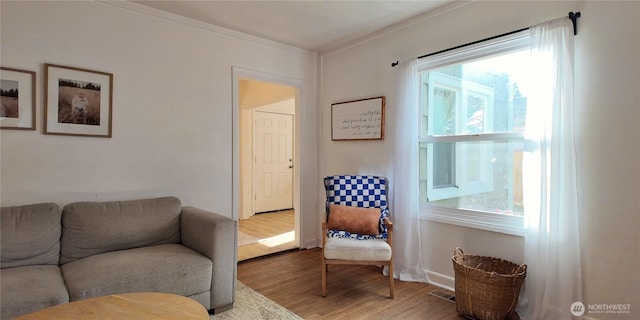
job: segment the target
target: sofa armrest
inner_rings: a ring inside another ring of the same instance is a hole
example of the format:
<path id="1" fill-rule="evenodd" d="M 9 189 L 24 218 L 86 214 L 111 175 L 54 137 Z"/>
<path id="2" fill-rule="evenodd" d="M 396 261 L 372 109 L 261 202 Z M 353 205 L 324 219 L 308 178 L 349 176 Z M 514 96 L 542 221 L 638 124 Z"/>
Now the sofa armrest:
<path id="1" fill-rule="evenodd" d="M 211 302 L 210 309 L 231 305 L 235 298 L 235 286 L 237 274 L 237 221 L 215 213 L 192 207 L 184 206 L 181 213 L 181 240 L 182 244 L 210 258 L 213 262 L 211 290 Z"/>

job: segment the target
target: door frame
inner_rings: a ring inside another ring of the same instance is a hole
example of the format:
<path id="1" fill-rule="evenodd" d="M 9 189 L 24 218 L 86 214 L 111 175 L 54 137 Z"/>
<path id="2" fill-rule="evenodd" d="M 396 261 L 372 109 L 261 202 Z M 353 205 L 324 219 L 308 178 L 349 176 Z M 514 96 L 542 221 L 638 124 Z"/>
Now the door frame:
<path id="1" fill-rule="evenodd" d="M 252 70 L 236 66 L 232 66 L 232 179 L 231 183 L 232 187 L 232 219 L 239 220 L 240 193 L 240 129 L 239 82 L 242 79 L 247 79 L 273 83 L 283 85 L 290 86 L 295 88 L 295 106 L 293 130 L 294 147 L 293 156 L 293 197 L 295 237 L 295 242 L 300 248 L 300 242 L 303 238 L 301 234 L 302 217 L 301 210 L 302 197 L 303 197 L 301 180 L 302 164 L 301 146 L 302 136 L 301 120 L 303 111 L 302 104 L 304 100 L 304 81 L 297 79 Z"/>

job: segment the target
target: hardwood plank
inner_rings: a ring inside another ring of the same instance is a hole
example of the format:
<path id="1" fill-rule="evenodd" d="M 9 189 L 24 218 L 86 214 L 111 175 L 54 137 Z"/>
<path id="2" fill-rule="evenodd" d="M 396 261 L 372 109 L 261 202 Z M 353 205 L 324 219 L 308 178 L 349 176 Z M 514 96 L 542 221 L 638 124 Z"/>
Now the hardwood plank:
<path id="1" fill-rule="evenodd" d="M 257 214 L 248 219 L 239 221 L 239 230 L 245 233 L 261 239 L 271 239 L 276 240 L 265 243 L 255 243 L 238 247 L 238 261 L 246 260 L 278 252 L 294 249 L 299 247 L 294 240 L 285 242 L 281 241 L 276 237 L 285 237 L 282 235 L 292 235 L 295 229 L 294 224 L 294 210 L 285 210 L 273 212 Z"/>
<path id="2" fill-rule="evenodd" d="M 429 295 L 429 292 L 437 287 L 423 283 L 395 281 L 395 299 L 388 298 L 388 278 L 382 275 L 380 267 L 372 266 L 333 265 L 329 267 L 327 287 L 328 291 L 326 298 L 321 296 L 321 248 L 293 251 L 241 262 L 238 265 L 238 279 L 248 286 L 290 310 L 305 319 L 428 319 L 457 320 L 464 319 L 455 312 L 455 304 Z"/>

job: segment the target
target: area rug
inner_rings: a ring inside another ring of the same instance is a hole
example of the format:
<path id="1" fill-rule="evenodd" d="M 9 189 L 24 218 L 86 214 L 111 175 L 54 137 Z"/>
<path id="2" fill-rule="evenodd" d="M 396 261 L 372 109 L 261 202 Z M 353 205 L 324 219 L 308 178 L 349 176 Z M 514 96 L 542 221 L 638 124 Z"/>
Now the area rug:
<path id="1" fill-rule="evenodd" d="M 273 320 L 278 319 L 289 320 L 301 320 L 301 318 L 289 310 L 269 299 L 238 281 L 236 284 L 236 295 L 233 309 L 209 317 L 212 320 L 238 319 L 247 320 Z"/>
<path id="2" fill-rule="evenodd" d="M 259 242 L 262 238 L 255 237 L 253 236 L 240 231 L 238 231 L 238 246 L 242 246 L 251 244 Z"/>

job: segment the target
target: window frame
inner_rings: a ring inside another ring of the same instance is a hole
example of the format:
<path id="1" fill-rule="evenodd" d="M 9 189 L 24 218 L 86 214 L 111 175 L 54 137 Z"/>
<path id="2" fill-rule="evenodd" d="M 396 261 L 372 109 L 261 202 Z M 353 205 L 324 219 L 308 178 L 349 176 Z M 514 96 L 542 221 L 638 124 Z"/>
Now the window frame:
<path id="1" fill-rule="evenodd" d="M 520 236 L 524 236 L 524 216 L 511 215 L 444 207 L 420 202 L 420 213 L 421 219 L 443 223 L 502 233 Z M 426 72 L 441 67 L 463 63 L 477 59 L 525 49 L 530 47 L 530 36 L 527 29 L 513 34 L 468 46 L 433 56 L 418 60 L 418 72 L 419 82 L 422 87 L 422 75 Z M 495 133 L 471 134 L 451 135 L 453 136 L 434 135 L 420 136 L 418 140 L 419 145 L 426 143 L 449 142 L 499 141 L 501 140 L 525 142 L 524 132 L 497 132 Z M 429 88 L 430 92 L 434 88 Z"/>

